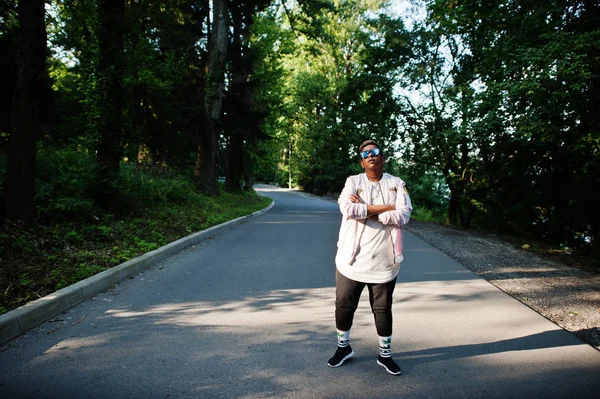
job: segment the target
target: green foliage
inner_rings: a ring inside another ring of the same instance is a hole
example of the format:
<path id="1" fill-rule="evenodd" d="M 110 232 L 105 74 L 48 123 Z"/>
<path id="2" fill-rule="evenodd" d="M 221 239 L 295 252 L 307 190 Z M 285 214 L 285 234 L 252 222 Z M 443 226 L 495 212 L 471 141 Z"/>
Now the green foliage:
<path id="1" fill-rule="evenodd" d="M 94 181 L 96 168 L 94 158 L 87 153 L 80 145 L 72 145 L 65 147 L 56 148 L 39 145 L 36 176 L 36 204 L 39 217 L 43 219 L 50 218 L 89 217 L 95 210 L 96 206 L 91 196 L 90 189 Z"/>
<path id="2" fill-rule="evenodd" d="M 406 188 L 408 191 L 415 209 L 427 210 L 438 219 L 446 221 L 447 217 L 447 203 L 449 196 L 448 188 L 444 181 L 442 174 L 438 171 L 424 168 L 422 165 L 417 165 L 413 164 L 409 166 L 400 165 L 389 167 L 388 169 L 391 173 L 402 177 L 406 184 Z"/>
<path id="3" fill-rule="evenodd" d="M 81 244 L 82 242 L 82 238 L 81 234 L 75 231 L 68 231 L 64 236 L 64 240 L 69 244 L 74 245 Z"/>
<path id="4" fill-rule="evenodd" d="M 600 135 L 600 123 L 595 108 L 600 96 L 594 76 L 598 76 L 600 34 L 597 5 L 589 2 L 483 2 L 469 4 L 432 0 L 425 2 L 428 17 L 414 25 L 411 61 L 401 75 L 406 92 L 419 91 L 425 102 L 415 102 L 414 94 L 404 97 L 402 153 L 426 176 L 436 170 L 441 173 L 449 190 L 448 211 L 451 222 L 477 226 L 586 250 L 600 230 L 600 212 L 592 203 L 599 193 L 598 150 L 581 144 Z"/>
<path id="5" fill-rule="evenodd" d="M 275 131 L 279 147 L 279 182 L 287 182 L 290 175 L 293 184 L 307 191 L 318 193 L 339 192 L 348 174 L 353 173 L 357 165 L 356 146 L 366 138 L 377 139 L 391 155 L 394 151 L 395 129 L 395 116 L 398 110 L 393 91 L 395 68 L 399 68 L 406 60 L 408 42 L 402 21 L 387 16 L 383 11 L 383 1 L 325 1 L 303 3 L 286 15 L 296 38 L 294 55 L 286 58 L 283 65 L 287 73 L 283 89 L 285 94 L 285 108 L 280 112 L 281 120 Z"/>
<path id="6" fill-rule="evenodd" d="M 434 214 L 434 212 L 429 209 L 422 207 L 415 207 L 411 215 L 411 219 L 422 221 L 433 222 L 444 224 L 446 223 L 446 218 L 438 214 Z"/>
<path id="7" fill-rule="evenodd" d="M 95 265 L 89 265 L 86 263 L 81 263 L 77 264 L 58 265 L 51 273 L 53 279 L 57 281 L 56 286 L 56 290 L 58 290 L 68 286 L 86 278 L 90 277 L 104 270 L 102 267 Z"/>
<path id="8" fill-rule="evenodd" d="M 24 273 L 19 276 L 19 280 L 18 283 L 20 287 L 26 288 L 30 286 L 32 281 L 32 280 L 27 277 L 29 277 L 29 273 Z"/>
<path id="9" fill-rule="evenodd" d="M 257 195 L 252 191 L 236 194 L 224 193 L 218 198 L 203 197 L 192 190 L 193 184 L 180 177 L 168 177 L 124 165 L 119 194 L 141 191 L 128 197 L 130 212 L 118 215 L 102 212 L 98 208 L 94 214 L 70 214 L 69 218 L 57 214 L 39 221 L 37 226 L 30 230 L 26 230 L 17 225 L 3 226 L 0 230 L 0 256 L 2 263 L 0 275 L 0 306 L 9 310 L 58 289 L 62 288 L 140 255 L 159 248 L 182 237 L 232 219 L 250 214 L 267 206 L 271 200 Z M 65 154 L 58 154 L 56 158 L 61 159 Z M 77 161 L 72 165 L 77 169 Z M 57 196 L 61 191 L 54 191 Z"/>
<path id="10" fill-rule="evenodd" d="M 191 183 L 180 177 L 168 176 L 159 176 L 141 168 L 137 168 L 131 164 L 123 164 L 121 171 L 118 184 L 124 187 L 128 187 L 127 191 L 121 190 L 121 195 L 127 198 L 128 201 L 147 206 L 164 202 L 175 203 L 182 203 L 188 201 L 191 197 L 199 196 Z"/>
<path id="11" fill-rule="evenodd" d="M 237 190 L 240 180 L 257 180 L 295 186 L 317 193 L 338 192 L 349 174 L 361 173 L 355 147 L 365 138 L 376 138 L 384 148 L 388 171 L 404 178 L 415 206 L 414 219 L 445 221 L 543 239 L 554 244 L 586 250 L 595 245 L 595 257 L 600 253 L 600 211 L 597 205 L 600 183 L 600 131 L 598 82 L 600 59 L 600 16 L 596 2 L 522 1 L 463 2 L 440 0 L 424 0 L 425 19 L 408 24 L 386 12 L 384 0 L 316 0 L 296 2 L 257 1 L 231 2 L 230 43 L 222 130 L 218 140 L 218 176 L 234 177 L 228 186 Z M 32 298 L 44 287 L 62 286 L 153 249 L 181 236 L 251 212 L 265 204 L 253 192 L 214 199 L 199 195 L 191 181 L 196 166 L 199 138 L 206 134 L 205 114 L 208 12 L 201 1 L 127 2 L 120 58 L 101 58 L 101 44 L 111 39 L 111 30 L 102 29 L 103 16 L 95 0 L 51 1 L 47 19 L 51 53 L 47 63 L 53 93 L 44 93 L 44 132 L 38 144 L 35 202 L 39 226 L 32 231 L 22 231 L 20 225 L 0 233 L 0 259 L 17 259 L 17 253 L 44 267 L 39 270 L 19 270 L 1 282 L 12 299 L 0 301 L 0 312 Z M 6 173 L 6 155 L 18 46 L 16 0 L 0 4 L 0 175 L 0 198 Z M 109 180 L 98 171 L 96 146 L 109 121 L 120 135 L 111 144 L 118 148 L 121 172 Z M 122 83 L 106 91 L 107 75 L 111 69 L 121 74 Z M 240 162 L 235 173 L 225 174 L 232 161 Z"/>
<path id="12" fill-rule="evenodd" d="M 112 66 L 122 74 L 122 85 L 106 99 L 104 86 L 106 82 L 105 67 L 100 65 L 100 42 L 106 41 L 97 4 L 90 0 L 78 1 L 68 0 L 54 5 L 55 18 L 50 21 L 50 39 L 55 53 L 50 63 L 50 73 L 54 80 L 57 102 L 57 117 L 51 125 L 52 140 L 84 136 L 87 149 L 94 151 L 109 119 L 123 120 L 111 129 L 122 134 L 115 138 L 125 158 L 136 159 L 151 166 L 168 164 L 170 168 L 194 168 L 194 148 L 197 143 L 197 135 L 203 132 L 203 100 L 197 95 L 202 86 L 201 73 L 204 52 L 201 47 L 203 24 L 201 19 L 203 10 L 194 11 L 186 1 L 173 1 L 166 4 L 147 2 L 127 3 L 125 30 L 122 56 L 115 60 L 121 66 Z M 114 111 L 106 111 L 118 101 L 123 101 L 124 106 Z"/>

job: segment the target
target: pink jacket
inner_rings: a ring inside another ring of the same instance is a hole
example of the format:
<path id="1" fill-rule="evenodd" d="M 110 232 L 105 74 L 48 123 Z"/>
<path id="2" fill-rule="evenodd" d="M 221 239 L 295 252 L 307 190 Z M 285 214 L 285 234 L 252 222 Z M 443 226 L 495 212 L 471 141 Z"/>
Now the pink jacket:
<path id="1" fill-rule="evenodd" d="M 371 185 L 365 173 L 348 177 L 338 200 L 341 212 L 343 216 L 337 245 L 339 253 L 348 264 L 354 263 L 359 247 L 361 237 L 364 230 L 367 216 L 367 204 L 371 203 Z M 411 202 L 403 180 L 390 174 L 384 173 L 379 183 L 382 191 L 385 204 L 395 204 L 396 210 L 382 213 L 378 215 L 378 220 L 385 225 L 390 225 L 391 242 L 394 250 L 394 263 L 399 263 L 403 260 L 402 251 L 402 236 L 403 226 L 408 223 L 412 210 Z M 361 197 L 364 203 L 352 203 L 349 198 L 353 193 Z"/>

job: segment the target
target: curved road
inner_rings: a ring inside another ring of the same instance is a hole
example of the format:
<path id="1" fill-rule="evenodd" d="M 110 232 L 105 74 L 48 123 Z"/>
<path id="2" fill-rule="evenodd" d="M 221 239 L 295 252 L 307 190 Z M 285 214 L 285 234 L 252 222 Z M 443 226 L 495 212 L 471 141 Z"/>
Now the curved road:
<path id="1" fill-rule="evenodd" d="M 600 353 L 510 297 L 411 234 L 406 234 L 405 255 L 395 294 L 393 355 L 403 368 L 403 376 L 391 376 L 375 363 L 378 347 L 367 298 L 363 295 L 351 337 L 356 357 L 336 370 L 325 365 L 336 346 L 333 314 L 335 245 L 341 216 L 336 203 L 280 189 L 258 186 L 256 190 L 274 198 L 277 205 L 269 212 L 219 234 L 85 302 L 0 348 L 0 398 L 475 398 L 592 398 L 600 392 Z"/>

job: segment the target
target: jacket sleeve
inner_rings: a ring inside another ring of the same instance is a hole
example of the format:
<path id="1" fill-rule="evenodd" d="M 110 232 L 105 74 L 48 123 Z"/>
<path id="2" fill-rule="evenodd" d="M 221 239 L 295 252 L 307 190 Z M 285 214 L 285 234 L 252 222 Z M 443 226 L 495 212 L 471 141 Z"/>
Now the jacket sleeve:
<path id="1" fill-rule="evenodd" d="M 412 204 L 408 193 L 406 190 L 404 181 L 401 180 L 397 187 L 396 201 L 395 203 L 396 209 L 393 211 L 389 211 L 379 214 L 378 220 L 385 225 L 393 225 L 402 226 L 408 223 L 412 210 Z"/>
<path id="2" fill-rule="evenodd" d="M 367 205 L 362 203 L 352 203 L 349 197 L 353 194 L 359 195 L 358 190 L 352 178 L 348 177 L 346 181 L 345 185 L 338 199 L 338 203 L 340 207 L 340 210 L 343 216 L 348 219 L 365 219 L 367 216 Z"/>

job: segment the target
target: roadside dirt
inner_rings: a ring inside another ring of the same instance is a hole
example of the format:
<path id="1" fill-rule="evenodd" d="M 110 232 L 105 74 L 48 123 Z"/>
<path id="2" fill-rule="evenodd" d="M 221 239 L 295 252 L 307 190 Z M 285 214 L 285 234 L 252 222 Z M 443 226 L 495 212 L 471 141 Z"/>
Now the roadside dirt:
<path id="1" fill-rule="evenodd" d="M 464 230 L 432 223 L 411 220 L 407 227 L 409 231 L 457 261 L 494 285 L 592 346 L 600 351 L 600 273 L 587 271 L 577 267 L 567 266 L 563 261 L 565 255 L 546 255 L 522 248 L 526 243 L 519 243 L 496 235 Z"/>

